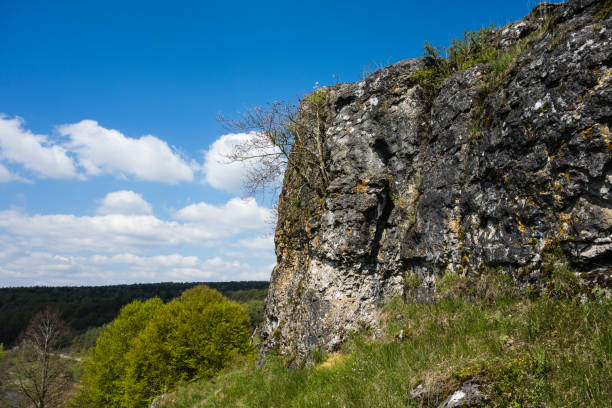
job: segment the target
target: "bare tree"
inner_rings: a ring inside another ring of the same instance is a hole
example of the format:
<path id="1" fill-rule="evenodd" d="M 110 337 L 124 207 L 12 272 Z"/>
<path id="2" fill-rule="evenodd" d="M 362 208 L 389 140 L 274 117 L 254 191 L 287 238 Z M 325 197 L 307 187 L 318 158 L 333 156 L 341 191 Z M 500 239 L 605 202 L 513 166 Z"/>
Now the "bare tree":
<path id="1" fill-rule="evenodd" d="M 16 389 L 24 398 L 36 408 L 50 408 L 60 406 L 66 391 L 70 384 L 67 378 L 67 368 L 57 351 L 62 346 L 68 331 L 66 324 L 60 318 L 58 312 L 47 309 L 34 316 L 23 335 L 19 347 L 19 357 L 15 367 Z"/>
<path id="2" fill-rule="evenodd" d="M 252 194 L 262 191 L 278 182 L 286 169 L 291 169 L 296 173 L 303 183 L 323 195 L 328 182 L 328 176 L 326 168 L 325 131 L 326 112 L 325 107 L 326 98 L 324 89 L 316 89 L 296 104 L 281 101 L 269 103 L 266 107 L 254 107 L 241 114 L 238 119 L 229 119 L 220 115 L 218 119 L 228 130 L 249 133 L 251 137 L 235 147 L 227 157 L 230 162 L 248 162 L 250 165 L 244 185 L 247 193 Z"/>

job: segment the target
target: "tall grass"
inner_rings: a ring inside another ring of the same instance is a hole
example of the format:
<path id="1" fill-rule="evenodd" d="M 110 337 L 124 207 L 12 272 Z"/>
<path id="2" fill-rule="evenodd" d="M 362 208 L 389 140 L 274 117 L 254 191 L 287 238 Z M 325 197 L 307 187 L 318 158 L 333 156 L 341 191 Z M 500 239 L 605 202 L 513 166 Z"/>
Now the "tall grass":
<path id="1" fill-rule="evenodd" d="M 339 354 L 319 355 L 317 363 L 302 369 L 286 369 L 282 357 L 271 356 L 261 370 L 256 368 L 254 354 L 236 362 L 233 367 L 214 379 L 184 386 L 169 396 L 166 407 L 435 407 L 462 383 L 468 381 L 479 383 L 490 399 L 485 406 L 503 407 L 606 407 L 612 399 L 612 366 L 610 362 L 612 347 L 611 300 L 595 297 L 581 301 L 577 297 L 563 296 L 551 289 L 538 296 L 518 293 L 499 272 L 475 278 L 451 277 L 437 302 L 427 305 L 404 303 L 399 299 L 392 300 L 383 310 L 381 323 L 385 334 L 383 340 L 372 341 L 371 332 L 356 333 Z M 561 263 L 553 268 L 550 287 L 564 282 Z M 419 399 L 412 398 L 409 392 L 420 384 L 425 391 Z M 403 336 L 402 342 L 396 338 L 401 329 Z"/>

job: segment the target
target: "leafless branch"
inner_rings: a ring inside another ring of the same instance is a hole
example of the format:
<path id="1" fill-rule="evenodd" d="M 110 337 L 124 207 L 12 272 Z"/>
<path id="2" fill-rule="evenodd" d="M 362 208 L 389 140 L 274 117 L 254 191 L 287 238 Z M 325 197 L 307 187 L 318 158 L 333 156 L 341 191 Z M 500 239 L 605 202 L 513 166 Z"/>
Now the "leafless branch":
<path id="1" fill-rule="evenodd" d="M 244 185 L 247 193 L 254 194 L 271 187 L 278 188 L 276 184 L 287 169 L 293 170 L 302 181 L 302 183 L 323 194 L 328 181 L 325 156 L 324 99 L 324 90 L 316 90 L 298 104 L 283 102 L 273 102 L 264 107 L 254 107 L 244 112 L 235 120 L 220 115 L 218 119 L 228 131 L 248 133 L 252 136 L 236 146 L 226 158 L 231 162 L 246 162 L 250 163 Z"/>
<path id="2" fill-rule="evenodd" d="M 60 406 L 65 392 L 69 384 L 66 377 L 67 372 L 65 364 L 55 352 L 64 343 L 68 330 L 67 326 L 60 318 L 58 312 L 47 309 L 37 314 L 30 322 L 20 341 L 18 361 L 16 367 L 16 383 L 18 391 L 37 408 L 50 408 Z"/>

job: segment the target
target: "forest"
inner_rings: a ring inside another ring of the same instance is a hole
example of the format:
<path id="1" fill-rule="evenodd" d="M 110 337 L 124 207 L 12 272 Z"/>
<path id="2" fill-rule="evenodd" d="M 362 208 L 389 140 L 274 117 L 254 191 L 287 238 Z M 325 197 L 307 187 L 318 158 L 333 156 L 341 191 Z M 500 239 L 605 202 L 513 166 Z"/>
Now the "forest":
<path id="1" fill-rule="evenodd" d="M 116 317 L 123 306 L 135 300 L 144 300 L 157 297 L 166 302 L 178 296 L 187 289 L 203 284 L 220 292 L 229 299 L 243 304 L 253 324 L 261 320 L 263 309 L 263 300 L 267 294 L 268 282 L 262 281 L 244 281 L 246 282 L 176 283 L 162 283 L 82 287 L 34 287 L 0 288 L 0 344 L 4 344 L 5 348 L 13 346 L 21 333 L 25 330 L 30 320 L 39 312 L 47 308 L 57 310 L 70 329 L 74 337 L 90 328 L 98 327 L 110 322 Z"/>
<path id="2" fill-rule="evenodd" d="M 85 301 L 87 290 L 104 300 L 110 291 L 95 292 L 97 288 L 46 288 L 33 288 L 43 309 L 36 312 L 9 348 L 0 345 L 0 407 L 68 407 L 72 408 L 112 406 L 126 408 L 147 407 L 155 397 L 182 384 L 216 375 L 234 361 L 254 351 L 252 340 L 255 328 L 262 320 L 264 299 L 267 293 L 267 282 L 229 282 L 227 283 L 191 284 L 126 285 L 112 288 L 125 299 L 136 296 L 141 297 L 125 304 L 105 323 L 82 330 L 71 327 L 62 315 L 71 316 L 65 305 L 79 306 L 78 299 Z M 63 295 L 64 302 L 43 303 L 44 297 L 56 290 Z M 172 298 L 162 299 L 158 294 L 168 295 L 187 287 Z M 22 295 L 28 292 L 27 287 L 13 292 Z M 93 308 L 88 325 L 96 320 Z M 65 307 L 60 312 L 59 303 Z M 20 296 L 14 296 L 13 303 Z"/>

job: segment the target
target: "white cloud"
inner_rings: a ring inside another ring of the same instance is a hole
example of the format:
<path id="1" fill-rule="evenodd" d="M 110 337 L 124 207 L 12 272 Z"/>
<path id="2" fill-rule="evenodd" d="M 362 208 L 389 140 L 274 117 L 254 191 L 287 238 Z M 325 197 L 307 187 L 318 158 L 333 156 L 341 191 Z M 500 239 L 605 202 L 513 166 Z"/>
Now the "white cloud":
<path id="1" fill-rule="evenodd" d="M 185 256 L 178 254 L 151 256 L 140 256 L 129 253 L 122 253 L 111 256 L 96 255 L 90 256 L 65 256 L 44 252 L 29 252 L 0 265 L 0 286 L 15 285 L 58 285 L 115 284 L 139 282 L 180 281 L 217 281 L 240 280 L 264 280 L 269 278 L 273 266 L 268 265 L 253 267 L 245 263 L 215 257 L 203 260 L 195 256 Z"/>
<path id="2" fill-rule="evenodd" d="M 66 143 L 61 143 L 51 140 L 45 135 L 39 135 L 23 128 L 24 120 L 18 117 L 10 119 L 0 113 L 0 160 L 19 164 L 43 178 L 86 180 L 86 176 L 95 176 L 103 174 L 110 174 L 120 177 L 132 176 L 141 180 L 162 182 L 173 184 L 184 181 L 192 181 L 198 165 L 186 162 L 184 158 L 164 141 L 151 135 L 146 135 L 137 139 L 127 137 L 118 131 L 104 128 L 95 121 L 87 119 L 77 123 L 58 126 L 58 132 L 69 139 Z M 0 182 L 15 181 L 29 181 L 12 173 L 0 163 Z"/>
<path id="3" fill-rule="evenodd" d="M 150 204 L 142 198 L 142 196 L 132 191 L 127 190 L 123 190 L 110 193 L 103 199 L 100 207 L 98 208 L 97 213 L 101 215 L 115 214 L 132 215 L 152 215 L 153 212 Z"/>
<path id="4" fill-rule="evenodd" d="M 251 229 L 257 223 L 243 225 L 244 217 L 238 217 L 232 225 L 230 217 L 200 219 L 196 222 L 164 221 L 150 215 L 136 215 L 114 214 L 90 216 L 78 216 L 67 214 L 31 215 L 15 210 L 0 211 L 0 286 L 59 285 L 88 285 L 170 281 L 212 281 L 269 279 L 274 259 L 271 238 L 258 237 L 261 231 Z M 255 214 L 268 211 L 247 200 L 240 200 L 237 205 L 253 209 Z M 216 254 L 203 257 L 179 253 L 186 250 Z M 214 209 L 230 208 L 237 203 L 227 203 L 221 207 L 209 206 Z M 257 234 L 252 238 L 244 235 L 249 232 Z M 224 251 L 227 248 L 235 249 L 234 253 Z"/>
<path id="5" fill-rule="evenodd" d="M 25 182 L 27 183 L 31 183 L 31 181 L 11 172 L 4 166 L 0 163 L 0 183 L 15 181 Z"/>
<path id="6" fill-rule="evenodd" d="M 175 213 L 175 218 L 181 220 L 201 223 L 207 225 L 213 225 L 220 230 L 232 233 L 237 230 L 264 229 L 271 216 L 271 210 L 259 206 L 253 197 L 243 199 L 235 197 L 222 206 L 216 206 L 203 202 L 190 205 L 180 210 Z"/>
<path id="7" fill-rule="evenodd" d="M 245 133 L 239 133 L 237 134 L 227 134 L 222 136 L 214 142 L 204 156 L 204 163 L 203 165 L 205 181 L 215 188 L 232 193 L 239 193 L 248 170 L 247 162 L 229 162 L 226 155 L 230 154 L 236 145 L 243 143 L 251 136 Z"/>
<path id="8" fill-rule="evenodd" d="M 270 235 L 266 236 L 260 236 L 241 239 L 231 244 L 230 248 L 223 248 L 221 252 L 224 256 L 240 259 L 258 259 L 271 261 L 275 259 L 274 244 L 273 236 Z"/>
<path id="9" fill-rule="evenodd" d="M 32 215 L 16 210 L 8 210 L 0 211 L 0 230 L 3 229 L 22 244 L 30 248 L 42 248 L 59 252 L 74 253 L 86 251 L 108 253 L 123 251 L 141 253 L 154 248 L 175 248 L 187 245 L 203 248 L 208 248 L 218 244 L 223 240 L 246 232 L 260 230 L 265 227 L 270 210 L 259 206 L 254 199 L 233 199 L 220 207 L 204 203 L 195 204 L 177 211 L 177 221 L 162 220 L 152 215 L 142 214 L 149 211 L 150 205 L 134 192 L 118 192 L 107 195 L 101 208 L 105 215 L 87 216 L 77 216 L 69 214 Z M 113 197 L 131 199 L 122 201 Z"/>
<path id="10" fill-rule="evenodd" d="M 257 172 L 257 167 L 259 163 L 255 160 L 249 160 L 237 162 L 232 162 L 226 157 L 234 150 L 235 146 L 242 144 L 255 136 L 255 132 L 246 133 L 226 134 L 217 139 L 204 154 L 204 163 L 202 167 L 204 172 L 204 181 L 213 187 L 220 190 L 235 194 L 240 193 L 244 182 L 248 178 L 248 174 L 253 171 Z M 254 150 L 253 155 L 274 153 L 279 150 L 272 148 L 262 149 Z"/>
<path id="11" fill-rule="evenodd" d="M 139 252 L 153 248 L 170 248 L 184 245 L 211 246 L 222 236 L 221 232 L 213 231 L 191 224 L 182 224 L 171 221 L 163 221 L 151 215 L 134 215 L 112 214 L 100 216 L 80 216 L 62 214 L 48 215 L 30 215 L 14 210 L 0 211 L 0 227 L 31 247 L 47 248 L 62 252 L 94 251 L 99 252 L 115 252 L 129 248 L 134 251 Z"/>
<path id="12" fill-rule="evenodd" d="M 234 199 L 220 206 L 201 203 L 186 207 L 177 212 L 183 219 L 166 221 L 151 215 L 128 214 L 150 211 L 150 205 L 137 194 L 130 191 L 118 191 L 107 195 L 102 202 L 101 210 L 110 212 L 104 215 L 80 216 L 69 214 L 31 215 L 18 210 L 0 211 L 0 286 L 39 285 L 88 285 L 130 283 L 137 282 L 257 280 L 269 279 L 273 267 L 274 255 L 271 237 L 260 237 L 269 210 L 258 206 L 254 199 Z M 179 253 L 183 251 L 212 253 L 203 257 Z"/>
<path id="13" fill-rule="evenodd" d="M 118 131 L 102 127 L 94 120 L 84 120 L 78 123 L 63 125 L 58 128 L 61 135 L 69 137 L 68 148 L 76 154 L 79 165 L 83 167 L 88 175 L 98 175 L 104 173 L 119 175 L 132 175 L 139 179 L 149 181 L 156 181 L 173 184 L 183 181 L 193 181 L 193 167 L 186 163 L 177 152 L 170 148 L 166 142 L 150 135 L 143 136 L 137 139 L 127 137 Z"/>
<path id="14" fill-rule="evenodd" d="M 232 245 L 234 247 L 252 250 L 261 250 L 268 251 L 274 249 L 274 239 L 272 235 L 264 236 L 257 237 L 250 239 L 243 239 L 238 241 Z"/>
<path id="15" fill-rule="evenodd" d="M 66 149 L 60 146 L 52 144 L 45 135 L 37 135 L 28 130 L 21 128 L 25 121 L 18 117 L 11 119 L 6 118 L 4 115 L 0 115 L 0 158 L 11 162 L 20 164 L 24 167 L 36 173 L 43 178 L 70 179 L 79 178 L 72 158 L 68 156 Z"/>

